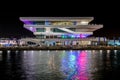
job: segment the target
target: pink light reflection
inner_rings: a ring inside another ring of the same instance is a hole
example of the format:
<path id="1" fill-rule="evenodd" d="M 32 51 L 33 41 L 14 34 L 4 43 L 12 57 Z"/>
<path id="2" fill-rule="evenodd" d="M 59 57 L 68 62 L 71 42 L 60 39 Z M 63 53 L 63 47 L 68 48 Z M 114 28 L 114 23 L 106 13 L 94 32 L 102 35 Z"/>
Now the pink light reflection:
<path id="1" fill-rule="evenodd" d="M 83 51 L 78 55 L 77 66 L 77 72 L 72 78 L 73 80 L 77 80 L 75 79 L 80 80 L 88 80 L 87 66 L 87 61 L 88 63 L 87 58 L 87 53 L 84 51 Z"/>

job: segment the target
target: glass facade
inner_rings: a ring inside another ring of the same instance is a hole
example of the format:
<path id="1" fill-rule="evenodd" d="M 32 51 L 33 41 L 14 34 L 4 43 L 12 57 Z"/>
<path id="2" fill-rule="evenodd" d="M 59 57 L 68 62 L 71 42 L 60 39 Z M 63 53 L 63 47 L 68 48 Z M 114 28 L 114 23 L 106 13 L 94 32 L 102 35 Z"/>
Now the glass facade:
<path id="1" fill-rule="evenodd" d="M 45 28 L 36 28 L 36 31 L 39 32 L 45 32 Z"/>
<path id="2" fill-rule="evenodd" d="M 73 31 L 74 31 L 77 29 L 75 28 L 66 28 Z"/>
<path id="3" fill-rule="evenodd" d="M 58 32 L 67 33 L 65 31 L 55 28 L 52 28 L 51 31 L 54 32 Z"/>
<path id="4" fill-rule="evenodd" d="M 32 23 L 36 25 L 45 25 L 45 21 L 33 21 Z"/>
<path id="5" fill-rule="evenodd" d="M 36 35 L 37 38 L 44 39 L 46 37 L 43 35 Z"/>
<path id="6" fill-rule="evenodd" d="M 77 22 L 75 21 L 45 21 L 45 25 L 76 25 Z"/>

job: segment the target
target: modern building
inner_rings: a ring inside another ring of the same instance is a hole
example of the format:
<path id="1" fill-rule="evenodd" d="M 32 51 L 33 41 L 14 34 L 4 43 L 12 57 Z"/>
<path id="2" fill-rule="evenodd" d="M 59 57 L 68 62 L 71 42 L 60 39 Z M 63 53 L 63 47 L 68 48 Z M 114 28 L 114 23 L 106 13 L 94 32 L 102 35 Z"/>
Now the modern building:
<path id="1" fill-rule="evenodd" d="M 93 34 L 93 30 L 94 31 L 103 27 L 103 25 L 90 24 L 90 22 L 95 18 L 91 17 L 20 17 L 20 20 L 24 23 L 24 27 L 29 30 L 33 32 L 39 40 L 43 40 L 44 38 L 44 43 L 53 45 L 60 44 L 65 45 L 76 44 L 74 45 L 79 44 L 81 44 L 85 43 L 87 44 L 89 43 L 90 45 L 90 41 L 88 39 L 86 43 L 85 40 L 83 39 L 85 39 L 89 36 Z M 83 41 L 85 41 L 81 43 L 81 40 Z"/>

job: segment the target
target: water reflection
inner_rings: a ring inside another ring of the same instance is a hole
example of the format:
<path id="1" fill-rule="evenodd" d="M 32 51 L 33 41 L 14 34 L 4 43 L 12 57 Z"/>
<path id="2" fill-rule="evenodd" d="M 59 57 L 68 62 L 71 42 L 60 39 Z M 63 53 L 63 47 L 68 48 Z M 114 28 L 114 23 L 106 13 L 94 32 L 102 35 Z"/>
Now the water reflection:
<path id="1" fill-rule="evenodd" d="M 69 79 L 76 80 L 89 80 L 89 78 L 93 75 L 89 72 L 95 72 L 97 71 L 97 67 L 103 66 L 100 64 L 101 65 L 95 63 L 96 56 L 94 55 L 99 54 L 96 52 L 97 53 L 95 54 L 95 52 L 93 53 L 91 55 L 90 51 L 72 51 L 72 52 L 70 51 L 69 53 L 69 51 L 65 53 L 63 51 L 64 56 L 60 59 L 62 60 L 61 63 L 62 63 L 61 70 L 64 74 L 65 75 L 67 76 L 66 80 L 71 80 Z M 101 59 L 102 58 L 98 58 L 100 62 Z M 95 59 L 93 58 L 95 57 Z"/>
<path id="2" fill-rule="evenodd" d="M 0 79 L 7 80 L 102 80 L 106 78 L 106 80 L 111 80 L 109 79 L 116 80 L 119 78 L 120 68 L 120 51 L 118 50 L 86 50 L 84 51 L 76 50 L 77 51 L 73 50 L 68 51 L 62 50 L 64 51 L 4 51 L 0 52 Z"/>

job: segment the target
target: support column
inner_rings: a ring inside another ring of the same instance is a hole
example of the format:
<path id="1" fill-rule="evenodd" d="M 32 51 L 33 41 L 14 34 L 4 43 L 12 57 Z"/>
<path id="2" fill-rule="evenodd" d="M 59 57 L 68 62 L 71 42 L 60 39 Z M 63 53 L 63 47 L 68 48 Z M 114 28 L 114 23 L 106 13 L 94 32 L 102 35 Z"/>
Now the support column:
<path id="1" fill-rule="evenodd" d="M 104 42 L 106 42 L 105 36 L 104 38 Z"/>
<path id="2" fill-rule="evenodd" d="M 98 45 L 100 45 L 100 37 L 98 37 Z"/>
<path id="3" fill-rule="evenodd" d="M 104 36 L 104 45 L 106 45 L 106 40 Z"/>
<path id="4" fill-rule="evenodd" d="M 51 32 L 51 28 L 50 27 L 46 27 L 46 31 L 47 33 Z"/>
<path id="5" fill-rule="evenodd" d="M 115 37 L 113 37 L 114 43 L 115 46 Z"/>

